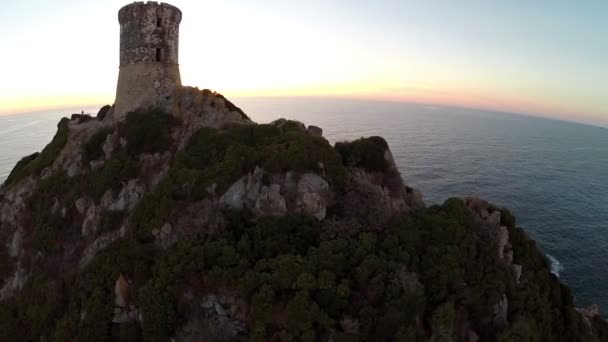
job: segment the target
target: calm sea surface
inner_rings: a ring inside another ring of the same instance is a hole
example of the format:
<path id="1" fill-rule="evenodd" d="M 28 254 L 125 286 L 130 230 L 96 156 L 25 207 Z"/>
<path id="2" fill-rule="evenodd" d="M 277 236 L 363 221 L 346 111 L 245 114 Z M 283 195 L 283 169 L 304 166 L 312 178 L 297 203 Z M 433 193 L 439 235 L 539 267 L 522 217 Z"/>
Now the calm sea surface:
<path id="1" fill-rule="evenodd" d="M 422 191 L 427 204 L 440 203 L 452 196 L 478 196 L 511 209 L 522 226 L 536 239 L 552 261 L 553 270 L 573 288 L 579 306 L 598 303 L 605 314 L 608 309 L 608 129 L 550 120 L 472 110 L 404 104 L 322 99 L 302 99 L 242 98 L 234 102 L 259 123 L 269 122 L 279 117 L 291 118 L 322 127 L 326 138 L 333 142 L 375 135 L 383 136 L 388 142 L 404 178 L 408 184 Z M 4 180 L 16 162 L 23 156 L 41 150 L 54 135 L 57 123 L 62 116 L 69 116 L 70 111 L 55 111 L 0 117 L 0 181 Z M 96 108 L 84 109 L 96 114 Z"/>

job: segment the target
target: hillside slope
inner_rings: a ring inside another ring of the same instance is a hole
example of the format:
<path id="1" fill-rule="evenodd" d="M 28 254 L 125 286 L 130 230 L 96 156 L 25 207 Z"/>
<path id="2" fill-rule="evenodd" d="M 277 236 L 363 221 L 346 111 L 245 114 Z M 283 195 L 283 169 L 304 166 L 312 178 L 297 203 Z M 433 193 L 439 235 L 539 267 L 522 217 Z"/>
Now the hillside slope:
<path id="1" fill-rule="evenodd" d="M 551 273 L 547 261 L 508 210 L 475 198 L 450 199 L 440 206 L 426 207 L 417 191 L 404 184 L 386 142 L 378 136 L 330 145 L 317 127 L 282 119 L 266 125 L 255 124 L 237 107 L 218 93 L 183 87 L 171 114 L 156 110 L 132 112 L 122 121 L 114 119 L 112 107 L 104 107 L 95 118 L 77 115 L 60 121 L 55 137 L 43 151 L 21 159 L 0 190 L 0 341 L 232 341 L 236 340 L 273 341 L 607 341 L 608 325 L 596 312 L 575 309 L 571 291 Z"/>

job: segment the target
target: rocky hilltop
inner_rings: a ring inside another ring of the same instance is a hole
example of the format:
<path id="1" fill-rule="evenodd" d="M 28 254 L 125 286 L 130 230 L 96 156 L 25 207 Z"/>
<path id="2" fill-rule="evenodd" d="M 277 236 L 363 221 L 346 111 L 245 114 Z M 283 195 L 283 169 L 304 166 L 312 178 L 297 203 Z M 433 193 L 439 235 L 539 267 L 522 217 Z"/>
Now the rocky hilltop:
<path id="1" fill-rule="evenodd" d="M 76 115 L 60 120 L 55 138 L 41 151 L 19 161 L 0 190 L 0 341 L 292 341 L 608 341 L 608 325 L 594 309 L 576 310 L 570 290 L 551 273 L 545 258 L 508 210 L 476 198 L 450 199 L 440 206 L 424 206 L 420 193 L 404 184 L 386 142 L 378 136 L 330 145 L 318 127 L 283 119 L 265 125 L 253 123 L 243 111 L 219 94 L 206 90 L 182 87 L 171 109 L 138 111 L 115 117 L 113 107 L 103 107 L 95 117 Z"/>

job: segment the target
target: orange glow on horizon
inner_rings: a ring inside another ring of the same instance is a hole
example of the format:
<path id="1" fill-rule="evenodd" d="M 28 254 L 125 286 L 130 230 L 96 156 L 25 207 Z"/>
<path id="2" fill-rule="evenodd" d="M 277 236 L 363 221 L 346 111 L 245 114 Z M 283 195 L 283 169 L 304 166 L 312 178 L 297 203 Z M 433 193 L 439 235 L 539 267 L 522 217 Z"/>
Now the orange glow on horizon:
<path id="1" fill-rule="evenodd" d="M 398 102 L 459 107 L 552 117 L 568 120 L 576 119 L 597 120 L 605 119 L 602 115 L 583 113 L 572 108 L 567 108 L 550 105 L 538 101 L 464 89 L 439 90 L 428 87 L 386 87 L 378 84 L 374 85 L 369 82 L 359 82 L 347 84 L 328 84 L 321 86 L 310 86 L 275 89 L 228 89 L 224 91 L 215 89 L 229 98 L 248 97 L 302 97 L 341 98 L 365 100 Z M 100 107 L 106 104 L 113 104 L 114 96 L 104 95 L 85 95 L 83 96 L 35 96 L 11 99 L 1 99 L 0 115 L 5 115 L 46 110 Z"/>

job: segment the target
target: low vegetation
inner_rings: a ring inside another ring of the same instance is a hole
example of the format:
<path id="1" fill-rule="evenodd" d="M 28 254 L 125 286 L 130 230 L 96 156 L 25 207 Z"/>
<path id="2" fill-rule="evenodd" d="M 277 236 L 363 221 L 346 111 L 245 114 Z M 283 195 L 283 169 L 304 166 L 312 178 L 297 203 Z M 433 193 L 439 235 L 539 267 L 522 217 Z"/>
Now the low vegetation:
<path id="1" fill-rule="evenodd" d="M 363 226 L 356 213 L 348 218 L 337 212 L 321 223 L 313 217 L 292 214 L 281 217 L 252 218 L 247 211 L 223 211 L 221 228 L 174 244 L 166 249 L 153 242 L 152 230 L 172 220 L 181 207 L 223 193 L 232 183 L 259 166 L 269 173 L 314 172 L 324 177 L 339 197 L 348 182 L 348 167 L 362 168 L 372 172 L 387 172 L 390 166 L 385 157 L 387 143 L 379 136 L 331 146 L 325 139 L 307 134 L 290 122 L 280 128 L 272 125 L 239 125 L 219 131 L 205 128 L 198 130 L 172 160 L 168 172 L 153 191 L 147 193 L 133 211 L 102 211 L 97 229 L 102 234 L 126 225 L 130 233 L 97 254 L 84 268 L 69 273 L 57 265 L 35 271 L 17 296 L 3 301 L 0 307 L 0 341 L 169 341 L 192 319 L 190 312 L 207 294 L 229 293 L 239 299 L 247 325 L 247 334 L 239 339 L 257 341 L 458 341 L 472 329 L 485 341 L 600 341 L 608 336 L 605 322 L 598 318 L 587 321 L 575 311 L 571 291 L 551 274 L 547 261 L 505 208 L 501 210 L 501 224 L 508 228 L 514 252 L 514 263 L 523 266 L 522 283 L 516 283 L 511 267 L 498 259 L 495 243 L 487 241 L 462 200 L 456 199 L 396 217 L 387 224 Z M 106 161 L 102 146 L 112 131 L 100 130 L 82 146 L 83 161 L 104 161 L 100 168 L 88 169 L 71 178 L 61 170 L 41 179 L 27 204 L 30 215 L 26 224 L 31 233 L 23 242 L 35 251 L 36 258 L 48 260 L 75 252 L 67 242 L 90 238 L 81 236 L 82 218 L 74 203 L 83 196 L 98 203 L 108 191 L 114 194 L 129 180 L 141 177 L 140 155 L 177 151 L 171 132 L 177 123 L 169 114 L 153 113 L 130 113 L 116 132 L 125 140 Z M 56 137 L 39 155 L 26 157 L 17 166 L 7 181 L 9 185 L 50 165 L 61 150 L 67 136 L 67 121 L 61 120 Z M 127 277 L 131 286 L 129 302 L 139 309 L 143 321 L 114 325 L 114 284 L 121 274 Z M 489 323 L 504 293 L 509 300 L 507 327 L 497 327 Z M 0 281 L 12 271 L 7 248 L 0 248 Z"/>
<path id="2" fill-rule="evenodd" d="M 134 230 L 141 240 L 151 239 L 151 230 L 160 227 L 167 222 L 178 203 L 198 201 L 213 194 L 221 194 L 233 183 L 259 166 L 269 173 L 282 173 L 287 171 L 306 172 L 315 172 L 324 176 L 334 188 L 339 189 L 345 182 L 346 173 L 339 156 L 325 139 L 294 131 L 286 131 L 271 125 L 240 125 L 221 131 L 203 128 L 196 132 L 182 151 L 178 153 L 168 174 L 152 193 L 145 196 L 136 209 L 131 221 Z"/>
<path id="3" fill-rule="evenodd" d="M 209 237 L 179 242 L 162 254 L 138 240 L 119 241 L 99 255 L 70 286 L 70 291 L 59 292 L 61 300 L 57 299 L 57 283 L 49 280 L 30 282 L 23 299 L 0 309 L 4 333 L 23 341 L 33 336 L 45 336 L 59 340 L 107 341 L 125 339 L 132 340 L 167 341 L 187 320 L 179 300 L 181 291 L 191 286 L 210 293 L 218 289 L 234 289 L 249 307 L 249 339 L 254 341 L 281 340 L 327 340 L 331 335 L 337 341 L 395 340 L 420 341 L 430 337 L 457 340 L 466 321 L 476 330 L 486 334 L 481 338 L 503 341 L 559 341 L 590 340 L 589 331 L 580 315 L 576 315 L 570 291 L 550 274 L 546 262 L 522 231 L 511 225 L 516 261 L 524 266 L 526 286 L 516 286 L 509 270 L 496 260 L 495 251 L 477 237 L 472 217 L 460 199 L 450 199 L 441 206 L 434 206 L 393 222 L 382 231 L 370 231 L 357 227 L 339 234 L 327 233 L 321 222 L 309 217 L 292 215 L 279 218 L 266 218 L 253 221 L 244 212 L 224 212 L 227 224 L 224 229 Z M 133 299 L 145 319 L 140 330 L 136 325 L 121 329 L 111 324 L 114 282 L 121 273 L 128 275 L 139 296 Z M 483 323 L 504 290 L 511 300 L 509 307 L 509 327 L 498 334 Z M 43 307 L 33 298 L 42 298 Z M 14 326 L 29 327 L 15 330 Z"/>
<path id="4" fill-rule="evenodd" d="M 363 138 L 350 142 L 339 142 L 335 144 L 335 148 L 340 155 L 344 164 L 350 167 L 356 167 L 363 168 L 369 171 L 374 171 L 383 172 L 387 170 L 389 165 L 385 157 L 385 151 L 389 148 L 387 143 L 382 137 L 370 137 L 368 138 Z"/>

